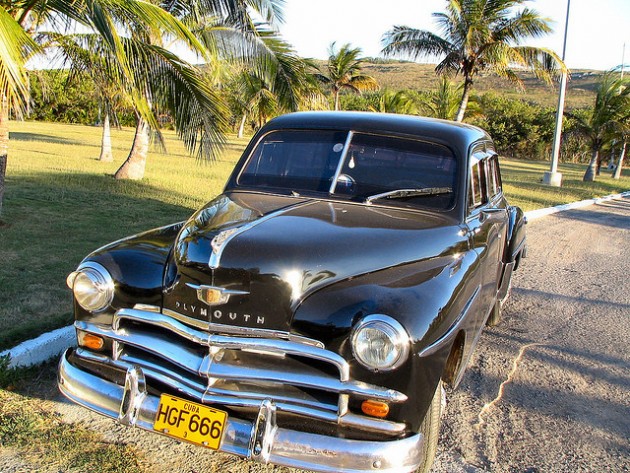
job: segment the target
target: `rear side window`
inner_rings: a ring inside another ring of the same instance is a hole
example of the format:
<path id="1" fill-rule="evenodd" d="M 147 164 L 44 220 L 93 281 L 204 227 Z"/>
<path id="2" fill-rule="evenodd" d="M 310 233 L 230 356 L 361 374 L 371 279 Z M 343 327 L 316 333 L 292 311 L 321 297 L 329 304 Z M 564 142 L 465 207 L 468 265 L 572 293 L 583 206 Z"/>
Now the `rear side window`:
<path id="1" fill-rule="evenodd" d="M 492 199 L 498 195 L 502 192 L 502 186 L 500 170 L 498 159 L 498 156 L 495 154 L 488 159 L 488 180 L 489 192 Z"/>
<path id="2" fill-rule="evenodd" d="M 486 183 L 486 175 L 485 162 L 481 153 L 475 153 L 471 158 L 470 176 L 469 183 L 469 209 L 473 209 L 481 206 L 487 203 L 488 199 Z"/>

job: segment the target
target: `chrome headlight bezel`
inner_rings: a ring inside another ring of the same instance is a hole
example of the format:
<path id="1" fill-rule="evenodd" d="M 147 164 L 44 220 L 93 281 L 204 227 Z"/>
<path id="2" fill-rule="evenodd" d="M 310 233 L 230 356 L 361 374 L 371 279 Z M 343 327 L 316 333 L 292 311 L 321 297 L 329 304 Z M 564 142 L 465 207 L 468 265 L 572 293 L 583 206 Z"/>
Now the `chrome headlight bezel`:
<path id="1" fill-rule="evenodd" d="M 382 371 L 390 371 L 395 369 L 402 365 L 408 358 L 410 351 L 411 342 L 408 333 L 400 323 L 391 317 L 383 314 L 372 314 L 362 319 L 354 328 L 351 337 L 351 344 L 353 353 L 356 360 L 365 367 L 375 372 Z M 370 334 L 382 337 L 379 342 L 374 341 L 373 344 L 382 343 L 384 339 L 391 347 L 385 354 L 386 356 L 379 360 L 374 356 L 367 356 L 369 350 L 377 350 L 374 346 L 370 347 Z M 379 334 L 373 331 L 381 332 Z"/>
<path id="2" fill-rule="evenodd" d="M 67 285 L 73 292 L 76 301 L 82 308 L 92 313 L 98 313 L 103 311 L 110 306 L 114 298 L 115 286 L 113 278 L 105 267 L 98 263 L 94 262 L 86 262 L 81 264 L 78 268 L 67 277 Z"/>

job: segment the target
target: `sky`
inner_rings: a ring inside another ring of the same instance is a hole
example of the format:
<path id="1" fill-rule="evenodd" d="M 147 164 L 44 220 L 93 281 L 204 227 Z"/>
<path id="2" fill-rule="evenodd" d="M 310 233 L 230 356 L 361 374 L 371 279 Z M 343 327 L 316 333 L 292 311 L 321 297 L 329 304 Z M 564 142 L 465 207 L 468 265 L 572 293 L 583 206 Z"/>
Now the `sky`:
<path id="1" fill-rule="evenodd" d="M 431 14 L 444 10 L 446 0 L 285 0 L 285 23 L 279 27 L 282 37 L 292 45 L 300 56 L 321 59 L 327 59 L 329 45 L 335 40 L 338 46 L 347 43 L 362 49 L 363 56 L 376 57 L 380 55 L 382 35 L 394 25 L 401 25 L 438 32 Z M 571 0 L 565 61 L 570 69 L 582 69 L 607 70 L 621 64 L 625 42 L 625 63 L 630 65 L 630 0 Z M 563 40 L 568 0 L 539 0 L 527 2 L 527 6 L 536 10 L 544 17 L 551 19 L 554 33 L 541 39 L 528 41 L 522 44 L 549 48 L 562 55 Z"/>

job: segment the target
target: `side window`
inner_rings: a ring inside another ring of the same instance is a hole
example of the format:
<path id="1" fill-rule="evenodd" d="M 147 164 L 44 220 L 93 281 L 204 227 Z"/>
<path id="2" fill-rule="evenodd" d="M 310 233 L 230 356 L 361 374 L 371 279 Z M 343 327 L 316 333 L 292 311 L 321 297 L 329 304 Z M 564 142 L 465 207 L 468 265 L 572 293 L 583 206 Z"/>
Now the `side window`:
<path id="1" fill-rule="evenodd" d="M 502 192 L 502 185 L 499 164 L 498 160 L 498 156 L 495 154 L 488 159 L 488 182 L 489 192 L 491 196 L 491 200 L 493 198 Z"/>
<path id="2" fill-rule="evenodd" d="M 495 164 L 495 177 L 494 175 L 497 184 L 498 192 L 501 193 L 502 191 L 502 180 L 500 168 L 498 155 L 493 155 L 493 160 Z"/>
<path id="3" fill-rule="evenodd" d="M 485 160 L 483 158 L 484 153 L 474 153 L 471 159 L 469 193 L 469 209 L 471 210 L 481 206 L 488 202 L 488 197 L 486 181 L 486 173 Z"/>

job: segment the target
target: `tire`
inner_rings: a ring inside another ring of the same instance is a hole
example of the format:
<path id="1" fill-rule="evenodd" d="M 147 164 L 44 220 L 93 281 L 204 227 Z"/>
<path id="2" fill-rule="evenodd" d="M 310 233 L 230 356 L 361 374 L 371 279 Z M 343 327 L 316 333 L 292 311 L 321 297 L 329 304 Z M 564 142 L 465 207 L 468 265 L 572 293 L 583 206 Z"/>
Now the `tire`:
<path id="1" fill-rule="evenodd" d="M 420 428 L 420 433 L 424 436 L 422 461 L 415 473 L 428 473 L 432 466 L 437 448 L 441 422 L 443 395 L 442 381 L 440 381 L 437 388 L 430 406 Z"/>

